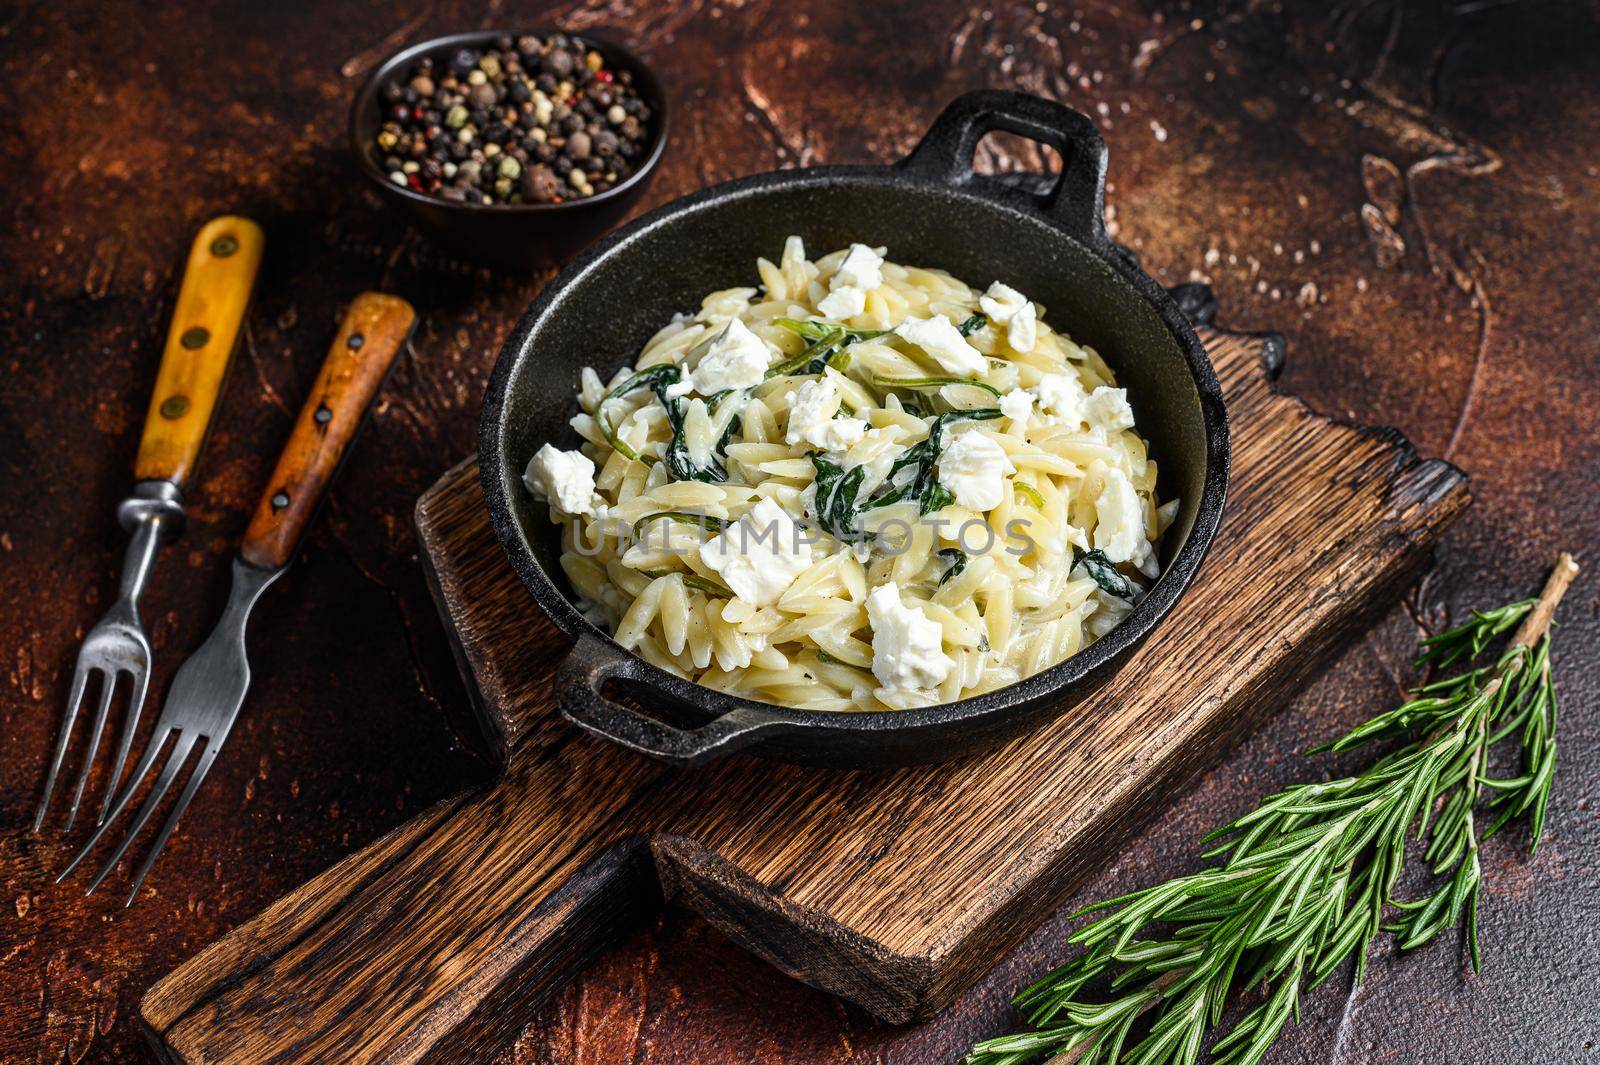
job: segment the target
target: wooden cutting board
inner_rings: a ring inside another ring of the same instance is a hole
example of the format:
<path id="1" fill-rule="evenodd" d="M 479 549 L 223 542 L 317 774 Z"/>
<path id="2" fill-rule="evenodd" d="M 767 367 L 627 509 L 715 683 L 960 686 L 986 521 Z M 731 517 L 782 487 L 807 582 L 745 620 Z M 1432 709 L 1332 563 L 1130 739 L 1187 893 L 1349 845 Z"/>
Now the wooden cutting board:
<path id="1" fill-rule="evenodd" d="M 1234 475 L 1225 520 L 1202 574 L 1159 630 L 1099 695 L 1042 729 L 989 754 L 942 766 L 868 772 L 808 770 L 739 756 L 704 770 L 675 771 L 578 732 L 553 712 L 549 678 L 568 645 L 517 582 L 490 531 L 473 461 L 454 467 L 418 502 L 417 522 L 438 595 L 485 728 L 505 758 L 505 772 L 491 787 L 445 801 L 293 892 L 155 985 L 140 1005 L 145 1032 L 166 1060 L 188 1062 L 477 1061 L 513 1041 L 534 1003 L 668 899 L 687 906 L 784 971 L 896 1023 L 924 1016 L 950 1001 L 1056 907 L 1079 879 L 1108 862 L 1141 823 L 1275 709 L 1410 582 L 1443 529 L 1469 503 L 1464 475 L 1444 462 L 1421 460 L 1397 432 L 1337 425 L 1272 390 L 1282 339 L 1203 330 L 1233 419 Z"/>

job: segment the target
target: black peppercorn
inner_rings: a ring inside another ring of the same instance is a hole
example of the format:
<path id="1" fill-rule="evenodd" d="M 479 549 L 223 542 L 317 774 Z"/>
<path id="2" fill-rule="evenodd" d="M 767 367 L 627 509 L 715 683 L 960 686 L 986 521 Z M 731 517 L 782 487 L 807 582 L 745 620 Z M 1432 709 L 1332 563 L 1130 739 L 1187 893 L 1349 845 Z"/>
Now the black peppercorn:
<path id="1" fill-rule="evenodd" d="M 460 49 L 453 56 L 451 62 L 451 69 L 459 77 L 464 77 L 477 66 L 481 56 L 477 51 L 470 49 Z"/>
<path id="2" fill-rule="evenodd" d="M 564 50 L 551 51 L 544 58 L 544 69 L 553 74 L 558 78 L 564 78 L 571 74 L 575 64 L 573 58 L 570 53 Z"/>
<path id="3" fill-rule="evenodd" d="M 552 202 L 558 194 L 559 182 L 555 174 L 547 166 L 537 165 L 524 171 L 520 180 L 519 187 L 524 197 L 531 202 L 545 203 Z"/>

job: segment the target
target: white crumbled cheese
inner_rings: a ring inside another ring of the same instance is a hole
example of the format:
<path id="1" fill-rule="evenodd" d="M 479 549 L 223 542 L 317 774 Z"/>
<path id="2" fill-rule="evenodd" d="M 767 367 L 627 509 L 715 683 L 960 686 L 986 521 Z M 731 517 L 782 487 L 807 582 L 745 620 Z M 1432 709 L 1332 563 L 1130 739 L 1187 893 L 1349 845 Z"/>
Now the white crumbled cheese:
<path id="1" fill-rule="evenodd" d="M 953 374 L 974 375 L 983 373 L 987 368 L 986 359 L 967 340 L 950 320 L 941 314 L 928 318 L 907 317 L 895 330 L 895 334 L 926 351 L 942 368 Z"/>
<path id="2" fill-rule="evenodd" d="M 843 287 L 831 291 L 818 302 L 818 310 L 825 318 L 841 320 L 851 318 L 863 312 L 865 308 L 866 292 L 862 289 L 851 287 Z"/>
<path id="3" fill-rule="evenodd" d="M 595 465 L 588 457 L 577 451 L 563 451 L 546 442 L 527 465 L 523 477 L 526 488 L 537 497 L 548 501 L 562 513 L 575 516 L 593 514 L 595 509 Z"/>
<path id="4" fill-rule="evenodd" d="M 776 602 L 812 561 L 811 548 L 786 511 L 770 498 L 762 498 L 743 518 L 700 547 L 700 559 L 717 574 L 739 599 L 758 607 L 770 606 Z"/>
<path id="5" fill-rule="evenodd" d="M 1126 389 L 1099 386 L 1089 395 L 1084 406 L 1085 419 L 1093 426 L 1104 428 L 1109 432 L 1117 432 L 1134 427 L 1134 416 L 1128 403 Z"/>
<path id="6" fill-rule="evenodd" d="M 694 392 L 706 397 L 725 390 L 750 388 L 762 382 L 771 358 L 771 348 L 738 318 L 731 318 L 723 329 L 712 338 L 696 364 L 686 377 L 667 389 L 668 396 L 680 396 Z"/>
<path id="7" fill-rule="evenodd" d="M 986 512 L 999 505 L 1004 496 L 1004 476 L 1016 470 L 1003 448 L 991 437 L 979 430 L 964 432 L 946 446 L 938 461 L 938 480 L 954 497 L 958 505 L 979 512 Z"/>
<path id="8" fill-rule="evenodd" d="M 1041 410 L 1064 422 L 1075 425 L 1084 421 L 1084 406 L 1087 396 L 1076 374 L 1044 374 L 1033 389 L 1038 398 Z"/>
<path id="9" fill-rule="evenodd" d="M 923 690 L 935 687 L 944 681 L 956 664 L 942 649 L 942 628 L 918 607 L 906 607 L 902 602 L 899 587 L 892 581 L 874 588 L 865 602 L 872 633 L 873 674 L 884 688 L 892 691 Z"/>
<path id="10" fill-rule="evenodd" d="M 1004 416 L 1017 426 L 1025 428 L 1029 422 L 1035 397 L 1030 393 L 1021 389 L 1013 389 L 1000 397 L 998 406 Z"/>
<path id="11" fill-rule="evenodd" d="M 1150 542 L 1146 539 L 1143 504 L 1127 475 L 1116 467 L 1107 471 L 1102 488 L 1095 500 L 1096 526 L 1093 535 L 1093 545 L 1112 563 L 1134 562 L 1142 564 L 1151 553 Z"/>
<path id="12" fill-rule="evenodd" d="M 881 250 L 876 250 L 860 243 L 853 243 L 830 283 L 834 287 L 853 287 L 868 291 L 877 289 L 882 283 L 881 269 L 884 263 Z"/>
<path id="13" fill-rule="evenodd" d="M 865 307 L 866 294 L 878 288 L 882 282 L 881 268 L 884 262 L 881 251 L 854 242 L 829 283 L 830 292 L 818 302 L 818 309 L 825 317 L 833 319 L 846 319 L 862 313 Z"/>
<path id="14" fill-rule="evenodd" d="M 865 433 L 867 423 L 862 419 L 834 416 L 840 410 L 840 391 L 835 379 L 825 376 L 813 381 L 808 381 L 787 395 L 790 406 L 786 442 L 791 445 L 806 443 L 826 451 L 839 451 L 860 440 Z"/>
<path id="15" fill-rule="evenodd" d="M 1007 339 L 1012 348 L 1019 352 L 1031 352 L 1037 342 L 1037 314 L 1033 303 L 1015 289 L 996 280 L 980 299 L 980 308 L 994 323 L 1008 326 Z"/>

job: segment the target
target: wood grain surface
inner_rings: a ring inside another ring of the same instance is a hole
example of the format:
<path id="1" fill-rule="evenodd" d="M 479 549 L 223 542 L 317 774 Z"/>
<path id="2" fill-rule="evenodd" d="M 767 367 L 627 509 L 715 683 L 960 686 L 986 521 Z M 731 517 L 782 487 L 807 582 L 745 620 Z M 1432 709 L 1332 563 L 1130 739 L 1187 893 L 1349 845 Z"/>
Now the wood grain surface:
<path id="1" fill-rule="evenodd" d="M 479 1032 L 484 1017 L 515 1020 L 618 930 L 593 914 L 644 914 L 659 894 L 687 906 L 787 973 L 898 1024 L 932 1015 L 986 971 L 1165 800 L 1280 705 L 1284 692 L 1389 603 L 1468 501 L 1464 477 L 1445 463 L 1421 460 L 1398 435 L 1335 425 L 1270 390 L 1267 366 L 1281 363 L 1281 340 L 1203 331 L 1228 401 L 1235 460 L 1229 505 L 1206 568 L 1160 629 L 1099 694 L 1019 742 L 951 764 L 888 772 L 824 772 L 738 757 L 702 770 L 676 771 L 579 733 L 556 712 L 550 680 L 568 645 L 515 578 L 491 532 L 474 462 L 454 468 L 417 505 L 422 543 L 487 720 L 510 752 L 504 779 L 486 792 L 434 810 L 307 884 L 154 987 L 140 1008 L 151 1042 L 174 1062 L 414 1061 L 460 1054 L 466 1027 L 477 1053 L 509 1050 L 514 1022 L 497 1043 Z"/>
<path id="2" fill-rule="evenodd" d="M 495 1065 L 752 1062 L 779 1065 L 945 1062 L 1018 1022 L 1008 996 L 1064 959 L 1073 909 L 1195 867 L 1195 840 L 1273 789 L 1342 767 L 1298 753 L 1396 700 L 1418 637 L 1475 608 L 1533 593 L 1556 550 L 1577 544 L 1582 563 L 1600 519 L 1600 362 L 1595 358 L 1600 192 L 1591 146 L 1600 141 L 1600 4 L 1407 0 L 1000 3 L 577 2 L 101 5 L 13 4 L 0 15 L 0 174 L 6 194 L 0 315 L 0 651 L 0 1062 L 145 1061 L 136 1005 L 156 980 L 320 871 L 491 773 L 420 565 L 411 507 L 447 464 L 472 451 L 480 392 L 501 342 L 549 276 L 496 273 L 451 259 L 409 230 L 365 188 L 343 150 L 349 98 L 376 61 L 413 39 L 513 20 L 600 31 L 646 56 L 667 85 L 676 131 L 642 209 L 716 181 L 795 163 L 889 161 L 906 150 L 950 97 L 985 85 L 1046 94 L 1094 115 L 1111 149 L 1110 226 L 1160 280 L 1211 282 L 1230 326 L 1284 332 L 1290 354 L 1280 386 L 1336 417 L 1401 428 L 1424 454 L 1446 457 L 1471 475 L 1475 501 L 1442 541 L 1433 570 L 1320 677 L 1297 679 L 1285 709 L 1113 855 L 975 986 L 925 1024 L 895 1027 L 787 977 L 676 907 L 646 920 L 534 1014 L 499 1020 L 517 1031 Z M 206 220 L 231 211 L 259 220 L 268 246 L 241 346 L 187 500 L 188 532 L 163 552 L 144 606 L 156 654 L 152 699 L 208 631 L 227 592 L 226 565 L 347 303 L 366 288 L 401 294 L 424 321 L 292 569 L 257 610 L 250 641 L 257 682 L 226 750 L 135 905 L 51 881 L 84 838 L 29 832 L 81 636 L 113 594 L 125 536 L 116 524 L 191 239 Z M 1268 1063 L 1593 1061 L 1599 993 L 1600 657 L 1600 584 L 1587 566 L 1563 608 L 1553 667 L 1564 701 L 1561 756 L 1545 842 L 1532 862 L 1517 832 L 1486 842 L 1480 977 L 1446 943 L 1408 957 L 1377 951 L 1359 988 L 1343 972 L 1316 990 Z M 990 140 L 981 155 L 996 170 L 1040 163 L 1012 142 Z"/>

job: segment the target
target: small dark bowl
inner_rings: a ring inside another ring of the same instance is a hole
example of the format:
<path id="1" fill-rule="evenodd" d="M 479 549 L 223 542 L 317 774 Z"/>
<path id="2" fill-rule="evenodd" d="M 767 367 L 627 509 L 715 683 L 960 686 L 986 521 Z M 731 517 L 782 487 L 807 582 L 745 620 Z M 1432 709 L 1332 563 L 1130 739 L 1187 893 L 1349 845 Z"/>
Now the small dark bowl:
<path id="1" fill-rule="evenodd" d="M 380 164 L 375 139 L 382 125 L 381 85 L 408 70 L 424 55 L 440 61 L 462 47 L 485 48 L 501 35 L 546 37 L 564 31 L 545 29 L 470 32 L 439 37 L 403 48 L 372 70 L 355 98 L 349 123 L 350 146 L 361 170 L 379 192 L 419 229 L 464 258 L 500 266 L 529 269 L 559 261 L 620 220 L 646 188 L 666 145 L 668 129 L 667 103 L 659 81 L 642 61 L 621 46 L 588 34 L 566 34 L 601 53 L 608 68 L 631 72 L 635 90 L 650 109 L 648 149 L 632 175 L 612 188 L 591 197 L 554 204 L 478 204 L 453 202 L 398 186 L 389 179 Z"/>

